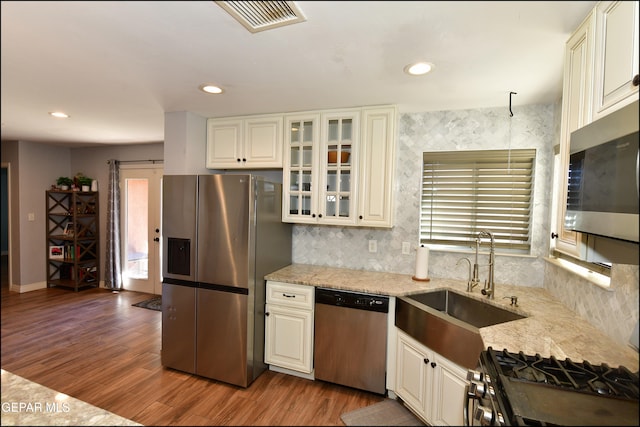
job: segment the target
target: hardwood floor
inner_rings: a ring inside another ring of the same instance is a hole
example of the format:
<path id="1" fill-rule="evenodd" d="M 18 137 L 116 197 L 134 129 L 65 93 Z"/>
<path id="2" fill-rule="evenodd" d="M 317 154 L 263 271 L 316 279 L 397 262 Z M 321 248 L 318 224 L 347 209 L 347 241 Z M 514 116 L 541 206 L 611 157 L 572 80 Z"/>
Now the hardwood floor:
<path id="1" fill-rule="evenodd" d="M 344 425 L 339 417 L 342 413 L 370 405 L 383 400 L 383 396 L 319 381 L 312 381 L 267 370 L 246 389 L 203 378 L 162 367 L 160 361 L 161 339 L 161 312 L 130 306 L 148 298 L 149 294 L 127 291 L 117 293 L 95 288 L 76 292 L 55 287 L 21 294 L 9 291 L 3 286 L 1 297 L 1 360 L 3 369 L 50 388 L 145 425 Z"/>

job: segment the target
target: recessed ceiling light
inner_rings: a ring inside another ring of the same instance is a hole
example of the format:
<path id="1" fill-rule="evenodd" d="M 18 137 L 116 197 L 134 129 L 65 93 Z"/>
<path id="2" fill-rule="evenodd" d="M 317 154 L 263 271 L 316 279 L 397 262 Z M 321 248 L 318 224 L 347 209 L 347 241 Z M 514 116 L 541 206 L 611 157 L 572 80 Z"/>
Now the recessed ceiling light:
<path id="1" fill-rule="evenodd" d="M 200 86 L 200 90 L 201 90 L 207 93 L 215 94 L 219 94 L 223 92 L 223 90 L 219 87 L 214 85 L 206 84 L 205 84 Z"/>
<path id="2" fill-rule="evenodd" d="M 420 63 L 410 64 L 404 67 L 404 72 L 411 75 L 423 75 L 431 71 L 434 67 L 433 63 L 423 62 L 418 62 Z"/>
<path id="3" fill-rule="evenodd" d="M 66 113 L 62 112 L 49 112 L 50 115 L 57 118 L 67 118 L 69 117 Z"/>

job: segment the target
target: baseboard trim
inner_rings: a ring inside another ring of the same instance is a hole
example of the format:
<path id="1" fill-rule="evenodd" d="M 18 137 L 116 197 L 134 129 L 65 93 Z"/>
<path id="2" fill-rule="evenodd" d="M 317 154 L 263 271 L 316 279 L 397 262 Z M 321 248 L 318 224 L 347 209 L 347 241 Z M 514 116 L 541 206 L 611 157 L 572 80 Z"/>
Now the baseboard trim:
<path id="1" fill-rule="evenodd" d="M 47 288 L 47 282 L 38 282 L 25 285 L 18 285 L 12 284 L 9 286 L 9 290 L 14 292 L 23 293 Z M 104 281 L 99 281 L 99 287 L 104 289 Z"/>
<path id="2" fill-rule="evenodd" d="M 13 285 L 15 284 L 10 285 L 10 291 L 14 291 L 16 292 L 23 293 L 47 288 L 47 283 L 45 282 L 35 282 L 37 283 L 33 283 L 25 285 Z"/>
<path id="3" fill-rule="evenodd" d="M 315 379 L 314 374 L 314 372 L 309 373 L 305 373 L 292 370 L 273 365 L 267 365 L 269 366 L 269 370 L 277 372 L 295 376 L 310 380 L 314 380 Z"/>

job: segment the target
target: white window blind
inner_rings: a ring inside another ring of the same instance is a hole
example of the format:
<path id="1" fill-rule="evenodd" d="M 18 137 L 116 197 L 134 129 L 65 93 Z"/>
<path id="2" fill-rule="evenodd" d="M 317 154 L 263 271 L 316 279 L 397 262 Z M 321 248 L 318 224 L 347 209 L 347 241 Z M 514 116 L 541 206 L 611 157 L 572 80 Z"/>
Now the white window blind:
<path id="1" fill-rule="evenodd" d="M 479 231 L 488 230 L 493 233 L 496 247 L 519 253 L 530 253 L 530 232 L 535 156 L 535 149 L 501 150 L 429 152 L 423 153 L 423 167 L 420 224 L 420 242 L 437 246 L 475 248 L 475 239 Z"/>

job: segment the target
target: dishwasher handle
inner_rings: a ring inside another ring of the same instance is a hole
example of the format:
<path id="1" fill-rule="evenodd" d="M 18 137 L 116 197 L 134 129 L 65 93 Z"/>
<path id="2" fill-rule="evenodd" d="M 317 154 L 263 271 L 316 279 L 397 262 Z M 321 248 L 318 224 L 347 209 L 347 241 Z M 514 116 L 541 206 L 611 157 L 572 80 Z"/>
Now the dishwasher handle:
<path id="1" fill-rule="evenodd" d="M 341 307 L 386 313 L 389 311 L 389 297 L 380 295 L 359 293 L 325 288 L 316 288 L 315 293 L 315 303 Z"/>

